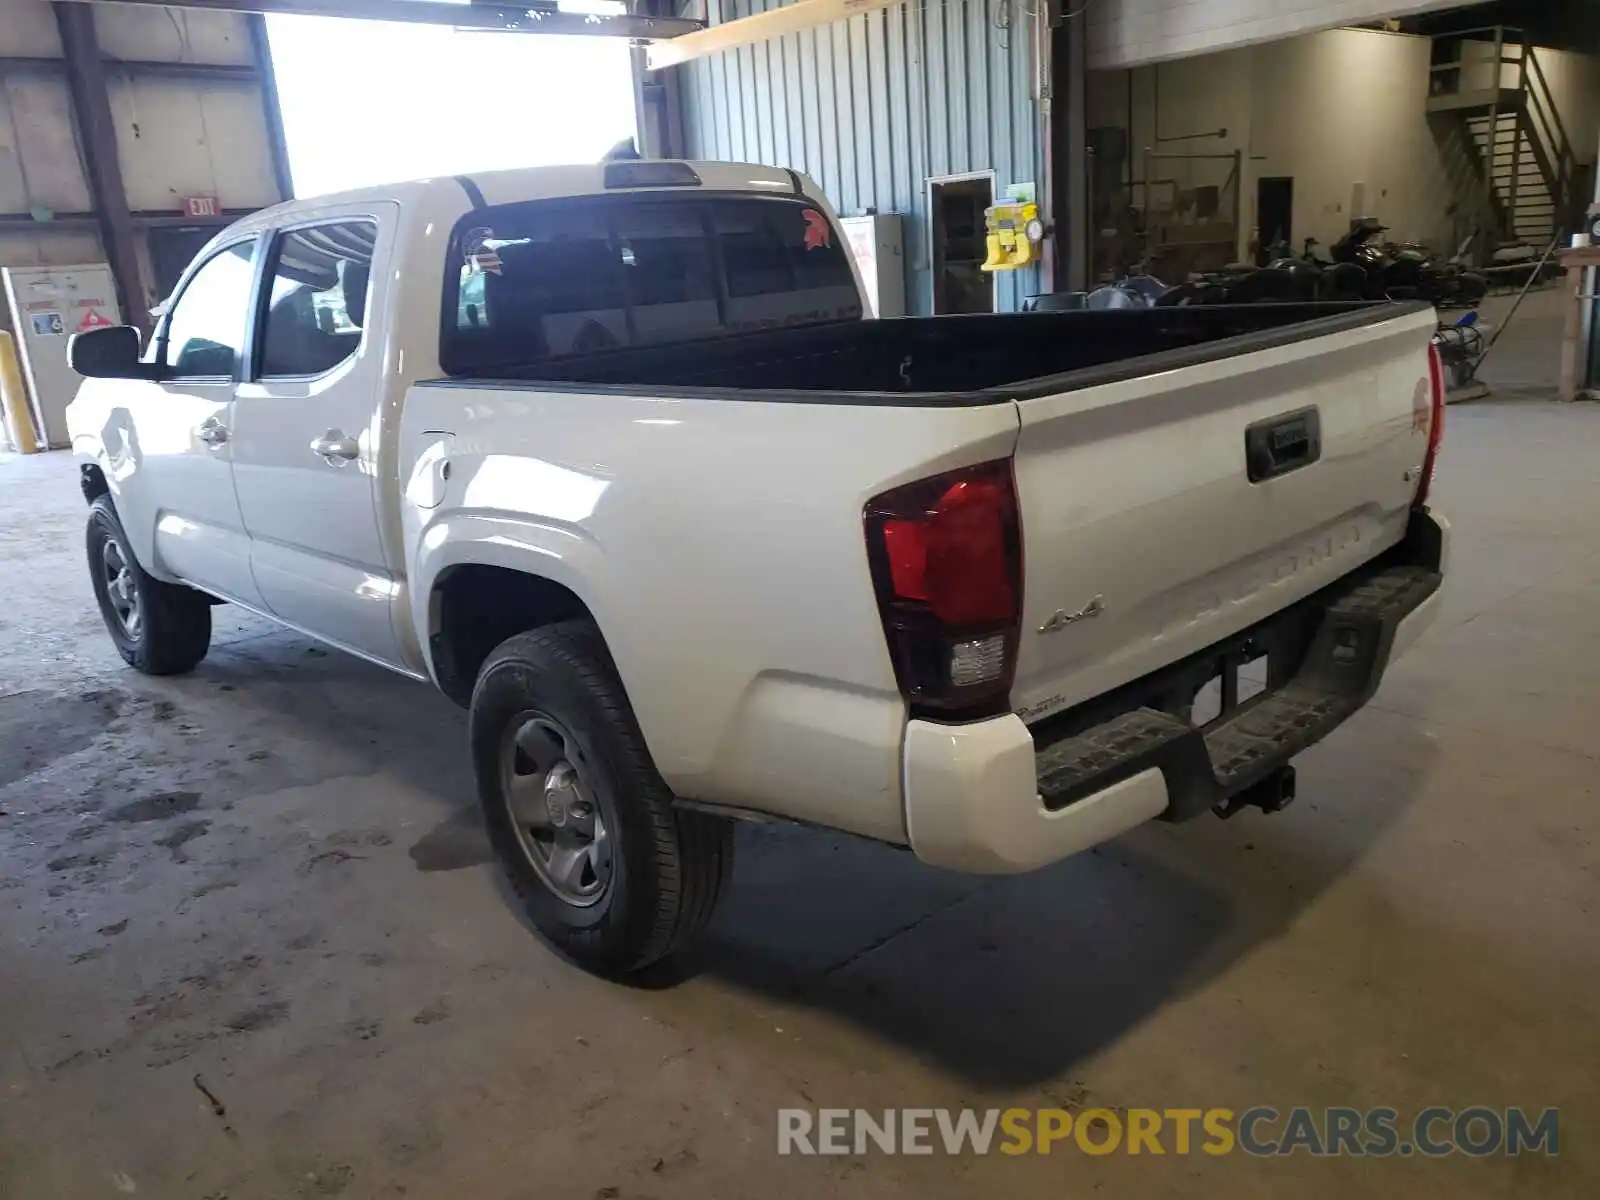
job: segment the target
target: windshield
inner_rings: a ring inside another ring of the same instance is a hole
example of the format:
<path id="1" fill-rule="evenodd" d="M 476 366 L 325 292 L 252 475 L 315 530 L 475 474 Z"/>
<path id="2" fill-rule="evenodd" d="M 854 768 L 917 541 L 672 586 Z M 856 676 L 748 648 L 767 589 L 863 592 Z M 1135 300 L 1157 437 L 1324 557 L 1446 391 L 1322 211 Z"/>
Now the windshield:
<path id="1" fill-rule="evenodd" d="M 476 210 L 458 224 L 447 261 L 441 361 L 449 374 L 473 374 L 553 357 L 680 341 L 762 329 L 860 319 L 864 313 L 845 247 L 825 213 L 798 197 L 674 196 L 614 196 L 528 203 Z"/>

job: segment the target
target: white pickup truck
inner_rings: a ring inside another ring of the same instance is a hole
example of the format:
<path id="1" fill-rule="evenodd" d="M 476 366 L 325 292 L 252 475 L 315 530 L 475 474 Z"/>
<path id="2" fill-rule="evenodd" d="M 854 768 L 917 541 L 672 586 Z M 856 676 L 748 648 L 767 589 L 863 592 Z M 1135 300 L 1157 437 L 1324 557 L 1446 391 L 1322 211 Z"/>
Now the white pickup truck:
<path id="1" fill-rule="evenodd" d="M 1425 504 L 1444 413 L 1431 310 L 1419 305 L 1277 305 L 864 320 L 860 283 L 826 199 L 796 172 L 749 165 L 646 160 L 446 178 L 289 203 L 251 215 L 218 235 L 184 275 L 146 348 L 130 327 L 78 334 L 70 356 L 87 381 L 68 413 L 86 497 L 92 583 L 117 649 L 139 671 L 182 673 L 207 654 L 212 603 L 231 602 L 440 689 L 470 710 L 470 747 L 485 817 L 500 859 L 539 930 L 585 966 L 626 973 L 672 952 L 705 925 L 732 870 L 731 818 L 796 820 L 907 847 L 929 864 L 970 872 L 1025 872 L 1152 820 L 1280 807 L 1294 796 L 1290 758 L 1353 714 L 1435 612 L 1449 529 Z"/>

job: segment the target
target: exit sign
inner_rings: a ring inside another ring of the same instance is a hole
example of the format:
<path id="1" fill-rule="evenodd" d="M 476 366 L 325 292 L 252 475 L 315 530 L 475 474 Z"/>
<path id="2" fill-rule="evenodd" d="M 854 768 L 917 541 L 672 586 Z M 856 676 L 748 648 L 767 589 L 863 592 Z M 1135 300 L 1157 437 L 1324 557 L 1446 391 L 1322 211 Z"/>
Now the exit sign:
<path id="1" fill-rule="evenodd" d="M 213 196 L 196 196 L 184 198 L 182 202 L 185 216 L 192 218 L 218 217 L 221 213 L 221 208 L 217 198 Z"/>

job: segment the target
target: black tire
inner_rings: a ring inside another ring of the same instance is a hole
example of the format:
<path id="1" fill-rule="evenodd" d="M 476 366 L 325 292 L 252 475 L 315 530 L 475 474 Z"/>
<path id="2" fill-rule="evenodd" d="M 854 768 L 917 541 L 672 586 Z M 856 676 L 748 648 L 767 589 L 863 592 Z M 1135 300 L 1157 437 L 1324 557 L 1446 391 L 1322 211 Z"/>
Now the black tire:
<path id="1" fill-rule="evenodd" d="M 137 561 L 109 496 L 104 494 L 93 501 L 87 523 L 86 546 L 92 586 L 110 637 L 124 660 L 135 669 L 152 676 L 188 673 L 207 655 L 211 637 L 211 598 L 186 587 L 167 583 L 150 576 Z M 113 603 L 106 563 L 108 541 L 127 572 L 127 585 L 137 601 L 138 622 L 131 631 Z"/>
<path id="2" fill-rule="evenodd" d="M 589 620 L 573 620 L 512 636 L 493 651 L 479 673 L 470 708 L 470 745 L 487 829 L 505 874 L 535 927 L 558 948 L 586 968 L 608 976 L 634 973 L 686 947 L 708 923 L 732 873 L 734 832 L 728 820 L 674 807 L 672 794 L 654 766 L 598 629 Z M 512 812 L 506 778 L 507 744 L 531 714 L 560 726 L 570 736 L 577 757 L 574 764 L 602 817 L 609 838 L 608 879 L 597 898 L 581 907 L 564 897 L 536 870 Z"/>

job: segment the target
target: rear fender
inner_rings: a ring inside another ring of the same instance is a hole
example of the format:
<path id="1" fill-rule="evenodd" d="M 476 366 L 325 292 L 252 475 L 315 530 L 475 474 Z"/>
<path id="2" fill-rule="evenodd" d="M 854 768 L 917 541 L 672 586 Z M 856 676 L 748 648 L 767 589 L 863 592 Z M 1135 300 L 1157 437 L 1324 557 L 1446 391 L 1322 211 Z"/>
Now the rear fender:
<path id="1" fill-rule="evenodd" d="M 499 514 L 454 511 L 429 521 L 422 529 L 411 577 L 413 584 L 410 595 L 414 626 L 425 649 L 433 626 L 432 599 L 438 581 L 450 568 L 465 565 L 494 566 L 542 578 L 566 588 L 581 600 L 598 623 L 626 680 L 626 674 L 614 639 L 609 635 L 614 616 L 603 603 L 605 559 L 596 541 L 579 529 Z M 428 672 L 436 684 L 440 680 L 430 652 L 426 655 Z"/>

